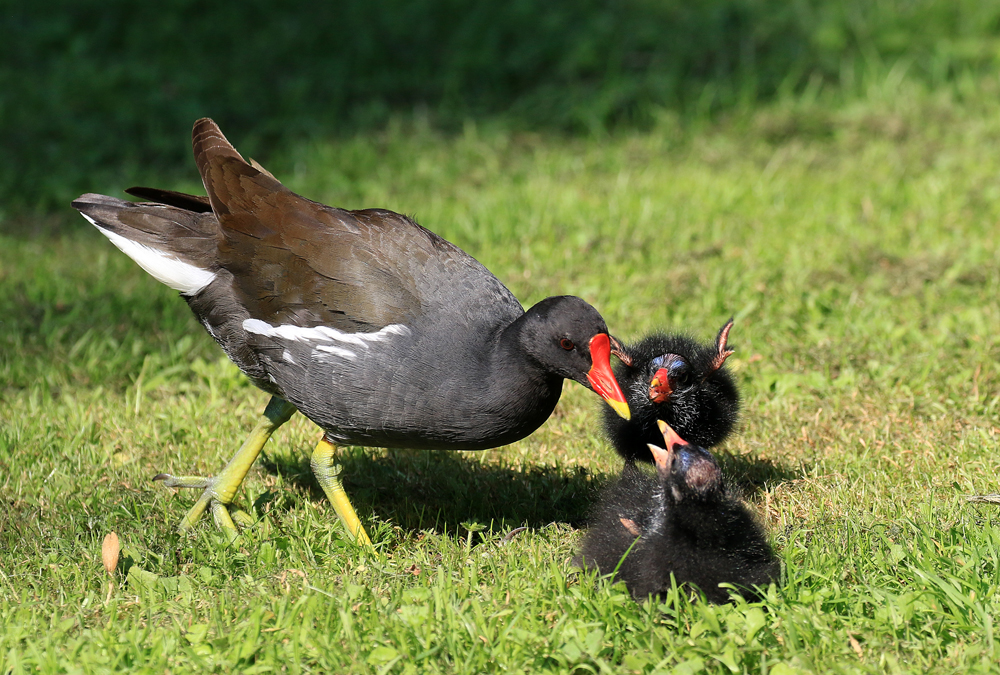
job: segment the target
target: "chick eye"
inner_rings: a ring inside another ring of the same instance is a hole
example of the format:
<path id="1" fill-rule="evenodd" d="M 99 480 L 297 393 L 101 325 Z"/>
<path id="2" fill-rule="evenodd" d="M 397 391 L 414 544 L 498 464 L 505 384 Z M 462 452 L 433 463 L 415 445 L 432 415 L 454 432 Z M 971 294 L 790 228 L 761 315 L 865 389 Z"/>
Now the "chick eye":
<path id="1" fill-rule="evenodd" d="M 572 350 L 576 347 L 570 339 L 566 338 L 562 338 L 559 343 L 562 348 L 567 351 Z"/>
<path id="2" fill-rule="evenodd" d="M 653 359 L 651 364 L 654 371 L 664 367 L 667 371 L 670 379 L 674 386 L 684 386 L 689 378 L 689 368 L 688 364 L 684 358 L 675 354 L 664 354 Z"/>
<path id="3" fill-rule="evenodd" d="M 668 365 L 668 371 L 670 379 L 678 386 L 684 386 L 687 384 L 689 377 L 689 371 L 687 363 L 680 359 L 679 359 Z"/>

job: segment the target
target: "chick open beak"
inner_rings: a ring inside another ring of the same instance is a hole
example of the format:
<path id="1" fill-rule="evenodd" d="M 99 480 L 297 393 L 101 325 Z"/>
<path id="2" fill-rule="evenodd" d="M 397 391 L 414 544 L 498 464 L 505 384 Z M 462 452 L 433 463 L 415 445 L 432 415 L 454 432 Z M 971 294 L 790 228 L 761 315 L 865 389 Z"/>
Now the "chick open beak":
<path id="1" fill-rule="evenodd" d="M 661 420 L 657 420 L 657 424 L 664 438 L 665 448 L 659 447 L 653 444 L 648 444 L 648 447 L 653 456 L 655 464 L 659 473 L 663 476 L 669 474 L 674 457 L 676 447 L 688 445 L 670 426 Z"/>
<path id="2" fill-rule="evenodd" d="M 660 431 L 664 438 L 665 443 L 668 448 L 672 449 L 676 446 L 680 445 L 681 446 L 688 445 L 687 441 L 681 438 L 672 427 L 662 420 L 657 420 L 657 424 Z"/>

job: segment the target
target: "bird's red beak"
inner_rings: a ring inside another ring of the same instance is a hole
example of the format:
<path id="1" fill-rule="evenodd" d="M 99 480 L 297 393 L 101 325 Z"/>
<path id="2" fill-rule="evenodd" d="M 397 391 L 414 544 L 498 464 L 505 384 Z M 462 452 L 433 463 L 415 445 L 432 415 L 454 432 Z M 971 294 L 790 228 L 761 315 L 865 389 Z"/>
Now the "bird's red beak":
<path id="1" fill-rule="evenodd" d="M 675 447 L 689 445 L 667 423 L 661 420 L 657 420 L 657 424 L 664 438 L 665 448 L 659 447 L 653 444 L 648 444 L 648 447 L 653 456 L 655 464 L 660 474 L 666 476 L 669 472 L 674 459 Z"/>
<path id="2" fill-rule="evenodd" d="M 687 441 L 681 438 L 672 427 L 662 420 L 657 420 L 657 425 L 663 436 L 667 448 L 672 449 L 676 446 L 681 446 L 688 445 Z"/>
<path id="3" fill-rule="evenodd" d="M 592 389 L 606 401 L 624 420 L 630 420 L 630 411 L 624 396 L 613 374 L 610 363 L 611 350 L 609 336 L 604 333 L 599 333 L 592 338 L 589 345 L 592 362 L 592 367 L 587 374 L 587 379 Z"/>

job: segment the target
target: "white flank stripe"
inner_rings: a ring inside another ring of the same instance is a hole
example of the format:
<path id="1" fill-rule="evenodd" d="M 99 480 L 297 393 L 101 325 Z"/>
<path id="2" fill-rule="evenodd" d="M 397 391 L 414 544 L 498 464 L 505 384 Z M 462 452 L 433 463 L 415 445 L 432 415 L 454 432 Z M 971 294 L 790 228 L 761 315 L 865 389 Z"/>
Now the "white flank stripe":
<path id="1" fill-rule="evenodd" d="M 401 324 L 392 324 L 372 333 L 348 333 L 332 328 L 323 326 L 311 327 L 303 327 L 288 325 L 273 326 L 259 319 L 245 319 L 242 327 L 249 332 L 268 337 L 276 337 L 292 341 L 297 341 L 311 343 L 327 343 L 335 341 L 362 346 L 367 348 L 369 343 L 383 341 L 394 335 L 407 335 L 411 332 L 407 327 Z M 336 353 L 332 346 L 323 350 L 332 353 Z M 349 350 L 341 350 L 354 355 Z"/>
<path id="2" fill-rule="evenodd" d="M 86 214 L 81 214 L 90 222 L 118 248 L 132 259 L 149 274 L 165 285 L 186 295 L 194 295 L 209 285 L 215 279 L 215 273 L 187 263 L 156 249 L 136 242 L 114 232 L 104 228 Z"/>
<path id="3" fill-rule="evenodd" d="M 328 345 L 317 345 L 313 352 L 322 352 L 351 360 L 355 360 L 357 357 L 356 353 L 346 349 Z"/>

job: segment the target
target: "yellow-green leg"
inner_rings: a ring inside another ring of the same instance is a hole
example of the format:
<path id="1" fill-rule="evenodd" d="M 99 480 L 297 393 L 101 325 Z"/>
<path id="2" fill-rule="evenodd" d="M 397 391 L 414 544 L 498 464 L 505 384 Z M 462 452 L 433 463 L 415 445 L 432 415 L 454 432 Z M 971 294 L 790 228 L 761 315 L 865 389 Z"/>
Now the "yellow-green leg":
<path id="1" fill-rule="evenodd" d="M 361 545 L 371 547 L 371 542 L 369 536 L 361 523 L 343 487 L 339 477 L 342 469 L 341 465 L 333 463 L 337 447 L 324 436 L 317 445 L 311 457 L 311 467 L 316 478 L 349 534 L 355 542 Z"/>
<path id="2" fill-rule="evenodd" d="M 162 480 L 167 487 L 200 488 L 205 491 L 184 517 L 179 526 L 180 531 L 190 530 L 210 505 L 217 525 L 230 535 L 236 535 L 236 527 L 233 521 L 233 514 L 244 525 L 253 521 L 252 517 L 242 511 L 235 510 L 230 514 L 230 506 L 239 487 L 271 434 L 291 417 L 296 410 L 295 406 L 276 396 L 272 396 L 265 410 L 247 439 L 218 476 L 208 478 L 196 476 L 175 476 L 163 473 L 156 476 L 152 480 Z"/>

